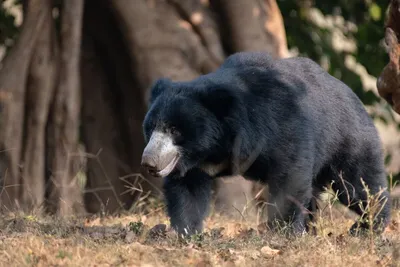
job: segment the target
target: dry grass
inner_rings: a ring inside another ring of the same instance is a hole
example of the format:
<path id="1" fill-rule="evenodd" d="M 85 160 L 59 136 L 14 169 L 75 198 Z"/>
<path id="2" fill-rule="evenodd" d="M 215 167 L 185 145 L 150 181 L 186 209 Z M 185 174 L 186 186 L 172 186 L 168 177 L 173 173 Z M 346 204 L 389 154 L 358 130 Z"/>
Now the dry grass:
<path id="1" fill-rule="evenodd" d="M 289 238 L 269 232 L 256 224 L 256 220 L 246 221 L 240 215 L 238 219 L 230 219 L 214 213 L 207 219 L 205 233 L 186 240 L 179 239 L 173 232 L 162 228 L 169 222 L 161 208 L 146 215 L 127 215 L 115 217 L 79 218 L 64 220 L 49 218 L 40 218 L 30 215 L 16 215 L 0 218 L 0 266 L 7 266 L 364 266 L 400 266 L 400 230 L 397 225 L 400 221 L 400 211 L 394 211 L 392 223 L 382 237 L 373 237 L 372 246 L 369 238 L 359 238 L 348 236 L 347 231 L 353 222 L 354 217 L 345 208 L 328 205 L 317 220 L 318 236 L 307 235 L 299 238 Z"/>

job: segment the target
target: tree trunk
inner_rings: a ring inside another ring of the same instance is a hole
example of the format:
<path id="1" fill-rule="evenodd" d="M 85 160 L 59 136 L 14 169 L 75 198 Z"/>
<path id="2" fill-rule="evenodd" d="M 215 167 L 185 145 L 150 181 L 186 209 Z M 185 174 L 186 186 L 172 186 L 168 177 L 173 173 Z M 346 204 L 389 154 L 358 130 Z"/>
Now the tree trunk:
<path id="1" fill-rule="evenodd" d="M 50 132 L 54 141 L 53 153 L 54 157 L 52 161 L 52 188 L 50 196 L 50 202 L 56 205 L 58 213 L 62 215 L 68 215 L 78 208 L 81 201 L 80 193 L 77 186 L 77 173 L 72 173 L 72 169 L 73 157 L 78 153 L 80 105 L 81 101 L 80 96 L 80 63 L 81 34 L 84 0 L 68 0 L 63 3 L 61 21 L 61 39 L 59 85 L 56 91 L 53 110 L 51 119 L 52 125 Z"/>
<path id="2" fill-rule="evenodd" d="M 117 143 L 122 139 L 118 130 L 117 115 L 111 102 L 109 82 L 107 80 L 107 73 L 96 54 L 101 53 L 98 49 L 96 49 L 90 36 L 84 34 L 82 50 L 82 98 L 86 100 L 82 110 L 82 127 L 83 140 L 86 146 L 86 152 L 95 156 L 88 159 L 87 166 L 87 182 L 85 192 L 85 201 L 87 212 L 96 212 L 102 210 L 110 210 L 115 211 L 122 207 L 123 203 L 120 200 L 119 194 L 123 191 L 123 187 L 118 178 L 121 176 L 120 169 L 120 162 L 125 162 L 120 157 L 118 150 L 122 145 Z"/>
<path id="3" fill-rule="evenodd" d="M 143 101 L 139 90 L 133 90 L 138 87 L 130 70 L 130 62 L 129 55 L 115 21 L 104 1 L 98 1 L 95 6 L 85 9 L 84 41 L 83 45 L 82 66 L 83 99 L 85 99 L 82 112 L 83 131 L 83 139 L 88 153 L 96 156 L 88 161 L 87 183 L 85 191 L 85 201 L 88 212 L 96 212 L 100 211 L 115 212 L 123 208 L 129 208 L 137 196 L 141 194 L 138 183 L 141 179 L 134 175 L 132 165 L 137 164 L 132 158 L 132 154 L 140 155 L 140 148 L 133 147 L 129 130 L 130 120 L 134 116 L 143 116 Z M 136 136 L 136 143 L 141 144 L 143 138 Z M 132 109 L 126 114 L 124 105 Z M 103 31 L 98 31 L 99 26 Z"/>
<path id="4" fill-rule="evenodd" d="M 279 9 L 275 0 L 252 0 L 248 1 L 236 0 L 211 0 L 213 6 L 217 11 L 220 16 L 220 26 L 224 35 L 225 47 L 231 53 L 242 51 L 265 51 L 270 53 L 276 57 L 285 57 L 287 54 L 286 40 L 282 17 Z"/>
<path id="5" fill-rule="evenodd" d="M 22 30 L 19 37 L 14 46 L 8 53 L 4 59 L 0 73 L 0 165 L 1 193 L 0 197 L 1 201 L 0 206 L 8 210 L 13 210 L 20 206 L 19 196 L 20 194 L 20 174 L 24 120 L 24 113 L 25 88 L 31 55 L 34 48 L 37 37 L 42 29 L 46 11 L 46 5 L 45 1 L 39 0 L 30 0 L 28 6 L 27 14 L 23 23 Z"/>
<path id="6" fill-rule="evenodd" d="M 393 110 L 400 114 L 400 45 L 399 41 L 400 35 L 400 0 L 392 0 L 390 4 L 389 9 L 388 17 L 385 28 L 386 29 L 385 36 L 385 40 L 389 56 L 389 62 L 384 68 L 377 81 L 377 88 L 380 95 L 383 98 L 392 106 Z"/>
<path id="7" fill-rule="evenodd" d="M 26 121 L 23 155 L 22 183 L 23 187 L 21 199 L 26 210 L 38 209 L 45 202 L 45 160 L 46 156 L 45 143 L 46 125 L 49 112 L 50 104 L 54 91 L 57 71 L 57 52 L 55 30 L 52 15 L 52 0 L 43 0 L 44 4 L 45 20 L 41 31 L 38 36 L 29 70 L 27 85 L 26 108 Z"/>
<path id="8" fill-rule="evenodd" d="M 276 0 L 258 0 L 259 5 L 261 8 L 261 23 L 263 23 L 265 33 L 268 41 L 271 45 L 269 52 L 279 58 L 284 58 L 289 57 L 286 35 L 283 18 L 279 8 L 277 4 Z"/>

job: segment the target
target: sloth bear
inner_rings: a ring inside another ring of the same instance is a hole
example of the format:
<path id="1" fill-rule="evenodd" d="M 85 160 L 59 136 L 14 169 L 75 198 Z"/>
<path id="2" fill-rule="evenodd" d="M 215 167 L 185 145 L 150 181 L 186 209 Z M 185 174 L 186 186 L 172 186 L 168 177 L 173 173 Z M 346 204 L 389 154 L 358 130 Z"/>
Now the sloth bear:
<path id="1" fill-rule="evenodd" d="M 269 185 L 268 225 L 274 227 L 283 222 L 294 234 L 302 234 L 309 230 L 307 224 L 310 218 L 305 210 L 314 210 L 315 198 L 329 186 L 336 192 L 339 200 L 364 219 L 368 218 L 366 184 L 371 194 L 380 194 L 379 212 L 371 226 L 367 220 L 358 220 L 350 229 L 350 234 L 355 234 L 372 226 L 375 232 L 381 233 L 388 224 L 390 217 L 390 203 L 380 138 L 372 120 L 359 99 L 348 86 L 332 76 L 310 59 L 302 58 L 273 59 L 270 55 L 259 52 L 242 52 L 230 55 L 217 70 L 190 81 L 174 82 L 164 77 L 152 84 L 149 109 L 144 119 L 143 128 L 146 146 L 142 155 L 142 165 L 151 175 L 164 178 L 164 191 L 171 227 L 181 234 L 189 235 L 203 231 L 203 221 L 207 215 L 211 196 L 213 180 L 222 176 L 241 175 L 245 178 Z"/>

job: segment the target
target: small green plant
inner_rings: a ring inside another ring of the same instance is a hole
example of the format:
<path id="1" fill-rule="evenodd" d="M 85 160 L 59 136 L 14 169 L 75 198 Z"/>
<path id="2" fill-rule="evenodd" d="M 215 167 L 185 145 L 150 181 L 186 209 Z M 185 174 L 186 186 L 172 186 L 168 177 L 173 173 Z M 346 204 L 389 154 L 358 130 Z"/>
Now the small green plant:
<path id="1" fill-rule="evenodd" d="M 32 266 L 34 266 L 38 265 L 39 261 L 40 261 L 40 257 L 36 255 L 32 252 L 31 251 L 26 255 L 25 259 L 26 263 Z"/>
<path id="2" fill-rule="evenodd" d="M 140 235 L 142 232 L 143 234 L 144 224 L 141 222 L 130 222 L 128 226 L 130 231 L 134 232 L 135 234 Z"/>
<path id="3" fill-rule="evenodd" d="M 385 198 L 383 194 L 385 190 L 384 188 L 375 194 L 371 194 L 369 187 L 365 183 L 361 177 L 361 182 L 367 195 L 367 201 L 366 205 L 359 203 L 360 207 L 363 211 L 364 214 L 361 216 L 361 220 L 369 226 L 369 231 L 368 231 L 370 243 L 370 249 L 373 250 L 374 248 L 374 222 L 377 222 L 378 224 L 376 227 L 378 231 L 384 231 L 384 229 L 378 229 L 382 226 L 379 225 L 378 216 L 382 210 L 385 204 L 386 204 L 387 198 Z"/>
<path id="4" fill-rule="evenodd" d="M 59 250 L 58 254 L 57 254 L 56 258 L 63 259 L 67 258 L 72 259 L 72 255 L 69 253 L 63 250 Z"/>
<path id="5" fill-rule="evenodd" d="M 202 233 L 197 233 L 195 234 L 190 237 L 192 241 L 196 243 L 200 243 L 200 242 L 204 241 L 204 234 Z"/>

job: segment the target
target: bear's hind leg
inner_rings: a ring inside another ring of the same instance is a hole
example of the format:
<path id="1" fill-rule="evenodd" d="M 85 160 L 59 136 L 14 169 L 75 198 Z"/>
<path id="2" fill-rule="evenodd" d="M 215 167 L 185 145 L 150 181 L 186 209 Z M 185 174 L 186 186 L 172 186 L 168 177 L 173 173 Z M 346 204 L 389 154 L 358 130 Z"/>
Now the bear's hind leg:
<path id="1" fill-rule="evenodd" d="M 313 235 L 317 235 L 317 229 L 315 225 L 316 221 L 316 214 L 319 209 L 318 204 L 318 194 L 313 193 L 313 195 L 308 206 L 308 218 L 304 218 L 306 219 L 306 230 L 307 232 L 311 232 Z"/>
<path id="2" fill-rule="evenodd" d="M 268 224 L 274 231 L 281 229 L 283 230 L 288 229 L 289 234 L 301 235 L 307 232 L 308 211 L 307 210 L 310 206 L 312 195 L 311 175 L 308 175 L 308 172 L 296 171 L 296 175 L 292 176 L 287 176 L 289 179 L 281 179 L 276 183 L 272 183 L 269 187 Z"/>
<path id="3" fill-rule="evenodd" d="M 203 232 L 203 221 L 207 215 L 209 208 L 209 204 L 211 199 L 211 195 L 213 178 L 199 169 L 192 169 L 183 177 L 166 177 L 165 182 L 163 187 L 166 200 L 168 214 L 170 218 L 171 227 L 180 234 L 185 236 Z"/>

